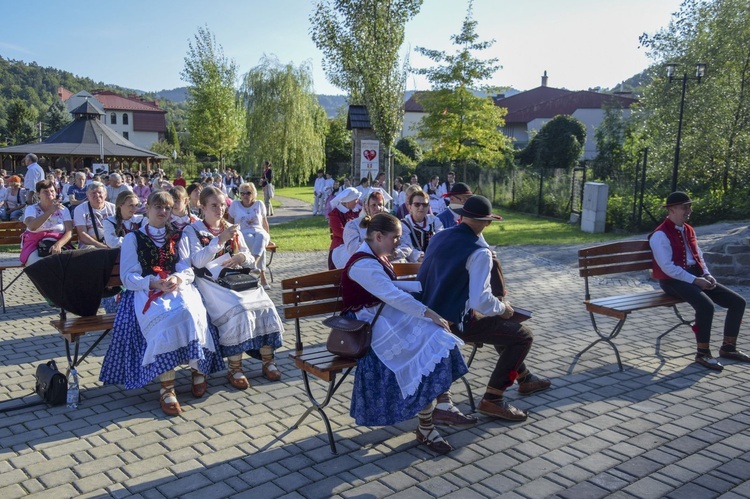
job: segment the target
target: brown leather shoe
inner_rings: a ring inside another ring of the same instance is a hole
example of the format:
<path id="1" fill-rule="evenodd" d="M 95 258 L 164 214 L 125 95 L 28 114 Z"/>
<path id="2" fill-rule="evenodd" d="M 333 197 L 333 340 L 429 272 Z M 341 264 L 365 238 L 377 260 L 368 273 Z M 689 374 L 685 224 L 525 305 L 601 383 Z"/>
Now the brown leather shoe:
<path id="1" fill-rule="evenodd" d="M 268 364 L 264 364 L 262 368 L 262 372 L 264 377 L 271 381 L 279 381 L 281 378 L 281 373 L 276 366 L 275 362 L 269 362 Z"/>
<path id="2" fill-rule="evenodd" d="M 201 398 L 205 393 L 207 389 L 207 382 L 206 375 L 199 372 L 193 369 L 191 378 L 192 382 L 191 390 L 192 394 L 195 398 Z"/>
<path id="3" fill-rule="evenodd" d="M 710 356 L 702 355 L 696 355 L 695 362 L 709 369 L 717 371 L 722 371 L 724 367 L 718 360 Z"/>
<path id="4" fill-rule="evenodd" d="M 416 436 L 416 440 L 438 454 L 446 454 L 454 449 L 448 442 L 443 439 L 435 429 L 431 430 L 428 435 L 424 436 L 418 428 L 415 432 Z"/>
<path id="5" fill-rule="evenodd" d="M 244 390 L 248 389 L 250 385 L 249 382 L 242 371 L 236 372 L 232 372 L 230 371 L 227 375 L 227 379 L 233 387 L 239 390 Z M 236 378 L 236 374 L 242 375 Z"/>
<path id="6" fill-rule="evenodd" d="M 739 350 L 732 352 L 727 352 L 720 349 L 720 357 L 738 361 L 743 362 L 750 362 L 750 356 Z"/>
<path id="7" fill-rule="evenodd" d="M 524 382 L 518 382 L 518 393 L 522 395 L 528 395 L 542 391 L 548 389 L 551 385 L 551 381 L 547 379 L 539 377 L 533 374 L 529 374 Z"/>
<path id="8" fill-rule="evenodd" d="M 498 400 L 492 401 L 483 398 L 480 402 L 477 409 L 479 413 L 490 416 L 513 421 L 522 421 L 526 420 L 528 416 L 527 412 L 519 409 L 513 406 L 504 398 Z"/>
<path id="9" fill-rule="evenodd" d="M 472 415 L 465 415 L 455 408 L 455 411 L 438 409 L 437 408 L 433 410 L 432 417 L 432 421 L 434 425 L 447 426 L 470 426 L 475 425 L 479 419 Z"/>
<path id="10" fill-rule="evenodd" d="M 164 389 L 160 390 L 160 403 L 162 411 L 168 416 L 174 416 L 179 415 L 182 411 L 179 403 L 177 400 L 173 387 L 170 389 Z M 174 400 L 174 402 L 167 402 L 165 401 L 170 398 Z"/>

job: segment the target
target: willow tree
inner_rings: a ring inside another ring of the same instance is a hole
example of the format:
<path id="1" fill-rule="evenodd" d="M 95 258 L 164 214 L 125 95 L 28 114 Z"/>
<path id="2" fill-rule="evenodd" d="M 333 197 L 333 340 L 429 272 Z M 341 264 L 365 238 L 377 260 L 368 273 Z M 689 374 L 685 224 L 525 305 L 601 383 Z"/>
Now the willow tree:
<path id="1" fill-rule="evenodd" d="M 387 177 L 392 181 L 391 152 L 397 136 L 403 125 L 403 105 L 406 77 L 408 70 L 408 59 L 401 59 L 399 52 L 404 40 L 405 24 L 419 12 L 423 0 L 324 0 L 317 3 L 315 11 L 311 17 L 313 41 L 324 54 L 323 67 L 330 82 L 348 93 L 350 104 L 363 104 L 367 107 L 372 127 L 387 153 Z"/>
<path id="2" fill-rule="evenodd" d="M 296 67 L 292 64 L 282 64 L 274 57 L 263 56 L 259 65 L 251 69 L 244 77 L 240 92 L 241 99 L 246 111 L 246 129 L 247 157 L 251 165 L 259 169 L 263 160 L 271 160 L 274 166 L 276 182 L 282 186 L 306 182 L 312 173 L 325 164 L 325 136 L 328 126 L 326 113 L 317 100 L 313 87 L 312 71 L 309 62 Z"/>
<path id="3" fill-rule="evenodd" d="M 238 147 L 242 133 L 242 113 L 236 97 L 237 69 L 236 63 L 225 56 L 223 50 L 207 27 L 199 27 L 193 41 L 190 41 L 187 55 L 184 60 L 185 66 L 181 74 L 182 79 L 188 83 L 187 113 L 187 126 L 193 148 L 218 157 L 223 168 L 227 155 L 233 152 Z"/>

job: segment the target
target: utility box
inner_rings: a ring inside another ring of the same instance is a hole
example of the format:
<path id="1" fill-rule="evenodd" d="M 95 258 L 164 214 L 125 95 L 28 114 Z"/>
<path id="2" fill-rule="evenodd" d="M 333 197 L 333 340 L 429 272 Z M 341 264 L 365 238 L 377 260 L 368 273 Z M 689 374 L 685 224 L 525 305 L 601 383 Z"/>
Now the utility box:
<path id="1" fill-rule="evenodd" d="M 603 183 L 593 182 L 586 182 L 584 186 L 583 199 L 583 205 L 581 221 L 581 230 L 588 233 L 605 233 L 606 217 L 608 194 L 608 185 Z"/>

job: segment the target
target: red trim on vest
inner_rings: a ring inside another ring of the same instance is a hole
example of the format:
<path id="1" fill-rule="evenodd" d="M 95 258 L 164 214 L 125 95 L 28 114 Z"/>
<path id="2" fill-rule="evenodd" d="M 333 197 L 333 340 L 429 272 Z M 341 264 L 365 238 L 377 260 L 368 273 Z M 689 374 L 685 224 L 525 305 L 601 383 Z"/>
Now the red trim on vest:
<path id="1" fill-rule="evenodd" d="M 347 263 L 341 277 L 341 291 L 343 307 L 342 314 L 350 312 L 355 312 L 368 307 L 374 306 L 381 303 L 381 300 L 373 295 L 356 282 L 349 277 L 349 270 L 353 264 L 362 259 L 369 258 L 376 260 L 382 265 L 385 272 L 393 281 L 397 278 L 390 262 L 380 259 L 369 253 L 360 251 L 354 254 Z"/>
<path id="2" fill-rule="evenodd" d="M 651 233 L 649 237 L 659 231 L 663 232 L 667 237 L 670 243 L 672 251 L 672 260 L 675 265 L 685 269 L 688 267 L 687 260 L 687 255 L 685 249 L 685 242 L 681 231 L 677 229 L 675 223 L 668 218 Z M 704 267 L 699 256 L 697 241 L 694 230 L 689 224 L 683 224 L 685 236 L 692 255 L 699 266 Z M 653 263 L 653 274 L 656 279 L 673 279 L 662 270 L 654 258 Z"/>

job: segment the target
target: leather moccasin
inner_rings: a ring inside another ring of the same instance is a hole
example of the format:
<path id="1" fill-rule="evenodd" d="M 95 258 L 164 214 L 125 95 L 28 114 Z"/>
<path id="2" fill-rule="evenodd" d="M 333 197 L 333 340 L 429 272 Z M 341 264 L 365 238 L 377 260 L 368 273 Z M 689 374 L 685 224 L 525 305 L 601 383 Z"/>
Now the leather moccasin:
<path id="1" fill-rule="evenodd" d="M 437 409 L 437 408 L 433 410 L 432 417 L 432 421 L 434 425 L 447 426 L 471 426 L 477 424 L 478 418 L 472 415 L 465 415 L 456 409 L 456 411 Z"/>
<path id="2" fill-rule="evenodd" d="M 268 380 L 273 381 L 279 381 L 282 375 L 278 368 L 274 362 L 270 362 L 270 363 L 263 365 L 262 370 L 263 376 L 267 378 Z"/>
<path id="3" fill-rule="evenodd" d="M 733 352 L 725 352 L 724 350 L 720 350 L 720 357 L 737 361 L 744 362 L 750 362 L 750 356 L 741 351 L 737 350 Z"/>
<path id="4" fill-rule="evenodd" d="M 201 398 L 205 393 L 207 389 L 207 380 L 205 375 L 196 371 L 192 371 L 192 382 L 191 391 L 192 395 L 196 398 Z"/>
<path id="5" fill-rule="evenodd" d="M 697 355 L 695 359 L 695 362 L 711 370 L 722 371 L 724 367 L 718 360 L 714 358 L 709 356 L 705 356 Z"/>
<path id="6" fill-rule="evenodd" d="M 443 439 L 435 429 L 431 430 L 429 434 L 425 436 L 417 429 L 415 433 L 416 435 L 416 440 L 438 454 L 446 454 L 454 449 L 448 442 Z"/>
<path id="7" fill-rule="evenodd" d="M 523 421 L 527 419 L 528 415 L 526 411 L 517 408 L 512 405 L 504 398 L 493 401 L 491 401 L 484 398 L 480 401 L 477 411 L 482 414 L 502 419 L 514 421 Z"/>
<path id="8" fill-rule="evenodd" d="M 542 391 L 543 391 L 551 387 L 551 381 L 547 379 L 537 376 L 533 374 L 529 374 L 524 382 L 519 382 L 518 387 L 518 393 L 522 395 L 528 395 Z"/>

